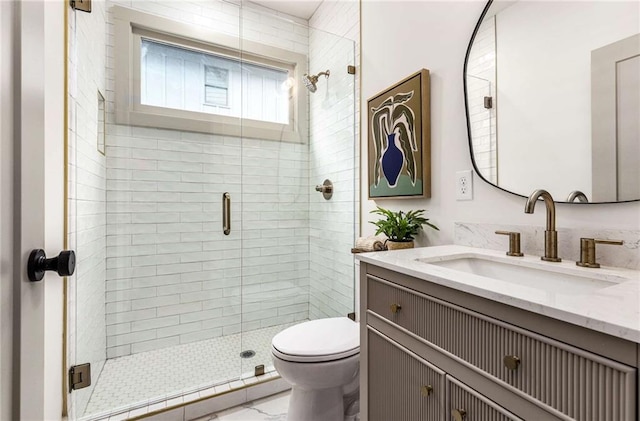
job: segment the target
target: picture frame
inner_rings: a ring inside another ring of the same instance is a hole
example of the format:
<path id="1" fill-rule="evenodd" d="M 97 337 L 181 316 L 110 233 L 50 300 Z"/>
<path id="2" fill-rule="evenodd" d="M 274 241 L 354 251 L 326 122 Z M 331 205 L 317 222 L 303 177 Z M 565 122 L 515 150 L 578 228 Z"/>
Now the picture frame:
<path id="1" fill-rule="evenodd" d="M 395 198 L 431 198 L 430 130 L 430 81 L 429 70 L 423 68 L 367 100 L 368 127 L 368 198 L 372 200 Z"/>

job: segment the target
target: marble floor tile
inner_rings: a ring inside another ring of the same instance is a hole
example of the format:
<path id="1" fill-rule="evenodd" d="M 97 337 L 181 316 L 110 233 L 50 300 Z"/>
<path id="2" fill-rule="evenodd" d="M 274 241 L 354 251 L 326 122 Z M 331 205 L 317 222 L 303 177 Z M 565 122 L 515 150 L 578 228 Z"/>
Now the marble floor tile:
<path id="1" fill-rule="evenodd" d="M 251 402 L 202 418 L 196 421 L 286 421 L 287 412 L 289 403 L 290 391 L 286 391 L 272 396 Z"/>

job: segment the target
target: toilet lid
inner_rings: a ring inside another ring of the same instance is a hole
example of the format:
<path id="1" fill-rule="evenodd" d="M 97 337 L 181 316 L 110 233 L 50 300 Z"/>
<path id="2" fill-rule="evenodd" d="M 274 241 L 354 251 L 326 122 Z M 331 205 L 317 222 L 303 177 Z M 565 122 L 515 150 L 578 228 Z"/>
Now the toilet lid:
<path id="1" fill-rule="evenodd" d="M 357 354 L 359 350 L 359 324 L 345 317 L 337 317 L 310 321 L 289 327 L 273 337 L 272 342 L 272 350 L 275 356 L 284 360 L 291 361 L 309 362 L 330 361 L 345 358 Z"/>

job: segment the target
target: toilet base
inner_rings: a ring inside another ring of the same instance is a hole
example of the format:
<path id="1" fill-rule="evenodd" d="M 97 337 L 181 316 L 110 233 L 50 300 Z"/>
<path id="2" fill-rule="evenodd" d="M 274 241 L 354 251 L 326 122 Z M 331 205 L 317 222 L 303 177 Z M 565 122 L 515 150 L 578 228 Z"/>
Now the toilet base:
<path id="1" fill-rule="evenodd" d="M 304 390 L 294 386 L 292 389 L 289 408 L 287 416 L 287 421 L 343 421 L 345 416 L 344 412 L 343 393 L 342 387 L 317 390 Z"/>

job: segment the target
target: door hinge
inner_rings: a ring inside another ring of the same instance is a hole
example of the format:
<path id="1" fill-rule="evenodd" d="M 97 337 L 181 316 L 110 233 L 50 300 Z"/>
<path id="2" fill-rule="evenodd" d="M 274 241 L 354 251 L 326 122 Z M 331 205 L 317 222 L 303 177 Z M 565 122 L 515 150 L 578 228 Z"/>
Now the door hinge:
<path id="1" fill-rule="evenodd" d="M 484 99 L 484 108 L 489 109 L 493 108 L 493 98 L 490 96 L 485 96 Z"/>
<path id="2" fill-rule="evenodd" d="M 356 313 L 354 312 L 352 312 L 347 314 L 347 317 L 353 321 L 355 321 L 356 317 Z"/>
<path id="3" fill-rule="evenodd" d="M 83 364 L 72 366 L 69 370 L 69 391 L 81 389 L 87 387 L 91 385 L 91 370 L 90 363 Z"/>
<path id="4" fill-rule="evenodd" d="M 91 0 L 70 0 L 70 5 L 72 9 L 81 11 L 89 13 L 91 13 Z"/>
<path id="5" fill-rule="evenodd" d="M 354 75 L 356 72 L 356 67 L 352 65 L 348 65 L 347 68 L 347 73 L 350 74 Z"/>

